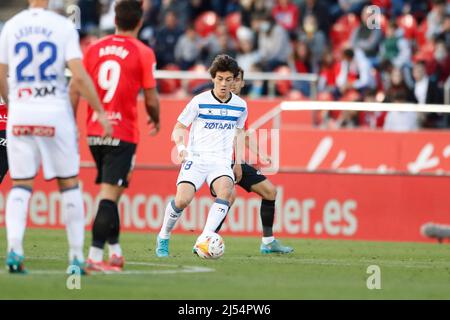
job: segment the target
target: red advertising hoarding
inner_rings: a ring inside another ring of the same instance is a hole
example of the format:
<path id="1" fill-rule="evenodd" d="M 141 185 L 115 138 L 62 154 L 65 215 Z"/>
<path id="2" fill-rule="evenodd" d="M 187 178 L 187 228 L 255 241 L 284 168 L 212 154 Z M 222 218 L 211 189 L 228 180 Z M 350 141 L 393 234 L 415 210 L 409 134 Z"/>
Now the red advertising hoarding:
<path id="1" fill-rule="evenodd" d="M 280 173 L 269 177 L 278 188 L 275 224 L 275 231 L 278 236 L 305 238 L 328 238 L 395 241 L 428 241 L 420 233 L 420 226 L 428 222 L 450 224 L 450 199 L 447 194 L 450 189 L 450 177 L 441 174 L 450 174 L 450 132 L 428 131 L 409 133 L 394 133 L 364 130 L 328 131 L 303 128 L 313 119 L 310 112 L 283 114 L 283 121 L 289 120 L 289 128 L 280 131 Z M 161 227 L 165 205 L 174 195 L 177 170 L 171 159 L 172 144 L 170 140 L 170 134 L 177 117 L 187 101 L 173 100 L 162 100 L 161 107 L 162 120 L 161 131 L 157 137 L 147 137 L 143 105 L 140 109 L 141 141 L 138 149 L 137 164 L 141 165 L 164 165 L 169 169 L 136 169 L 130 187 L 120 202 L 121 219 L 124 231 L 156 232 Z M 63 228 L 63 219 L 60 212 L 60 201 L 55 182 L 45 183 L 39 175 L 31 202 L 28 218 L 29 227 Z M 223 228 L 224 234 L 259 236 L 261 227 L 259 216 L 260 201 L 256 195 L 247 193 L 238 187 L 238 197 Z M 193 203 L 183 214 L 175 232 L 201 232 L 212 200 L 206 185 L 199 192 Z M 88 166 L 81 169 L 80 175 L 89 228 L 96 209 L 98 187 L 94 184 L 95 170 Z M 250 102 L 250 123 L 275 106 L 279 101 L 274 100 L 266 102 Z M 85 111 L 82 106 L 78 116 L 82 140 L 80 144 L 82 161 L 92 163 L 84 137 L 84 123 Z M 0 187 L 0 226 L 4 226 L 4 211 L 10 183 L 8 177 Z M 325 170 L 342 171 L 347 174 L 330 173 Z M 298 123 L 300 128 L 293 128 L 292 122 Z M 348 174 L 370 172 L 375 174 Z"/>

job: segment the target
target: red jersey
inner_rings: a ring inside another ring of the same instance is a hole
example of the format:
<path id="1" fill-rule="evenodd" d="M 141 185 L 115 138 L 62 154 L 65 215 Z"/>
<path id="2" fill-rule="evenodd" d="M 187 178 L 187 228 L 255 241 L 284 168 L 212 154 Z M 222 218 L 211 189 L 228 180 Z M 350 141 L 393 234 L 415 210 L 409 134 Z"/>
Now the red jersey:
<path id="1" fill-rule="evenodd" d="M 139 133 L 137 119 L 137 98 L 140 88 L 147 89 L 157 87 L 153 72 L 156 66 L 156 60 L 153 50 L 145 45 L 137 39 L 129 36 L 117 35 L 112 35 L 103 38 L 90 46 L 85 52 L 84 63 L 87 70 L 93 80 L 103 106 L 113 126 L 113 137 L 127 142 L 138 143 Z M 103 130 L 90 106 L 88 110 L 87 131 L 88 136 L 102 136 Z"/>
<path id="2" fill-rule="evenodd" d="M 0 102 L 0 131 L 2 131 L 6 130 L 7 118 L 7 106 L 4 104 Z"/>

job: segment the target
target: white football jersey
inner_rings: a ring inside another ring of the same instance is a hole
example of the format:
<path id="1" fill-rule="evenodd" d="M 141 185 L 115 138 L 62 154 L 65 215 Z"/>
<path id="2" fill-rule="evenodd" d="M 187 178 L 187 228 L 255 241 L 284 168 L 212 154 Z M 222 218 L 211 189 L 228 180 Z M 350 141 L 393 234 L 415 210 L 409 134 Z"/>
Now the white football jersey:
<path id="1" fill-rule="evenodd" d="M 195 156 L 210 160 L 223 160 L 231 163 L 233 155 L 233 145 L 236 129 L 243 129 L 247 116 L 247 105 L 245 101 L 233 93 L 228 101 L 222 102 L 214 96 L 212 89 L 197 95 L 189 102 L 178 118 L 179 122 L 188 127 L 190 124 L 189 140 L 187 148 L 189 156 Z"/>
<path id="2" fill-rule="evenodd" d="M 32 110 L 34 104 L 44 104 L 48 107 L 54 106 L 61 109 L 62 104 L 65 108 L 70 107 L 68 94 L 67 83 L 64 73 L 66 62 L 76 58 L 82 58 L 78 34 L 73 23 L 68 19 L 56 13 L 43 9 L 33 8 L 22 11 L 6 22 L 0 36 L 0 63 L 9 65 L 9 91 L 10 111 L 14 111 L 15 104 L 26 105 Z"/>

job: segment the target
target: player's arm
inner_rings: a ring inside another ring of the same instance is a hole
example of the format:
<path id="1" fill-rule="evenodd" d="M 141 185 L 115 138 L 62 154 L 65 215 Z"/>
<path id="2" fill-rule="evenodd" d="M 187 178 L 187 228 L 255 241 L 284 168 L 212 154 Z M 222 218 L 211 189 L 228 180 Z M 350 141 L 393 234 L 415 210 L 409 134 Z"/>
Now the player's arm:
<path id="1" fill-rule="evenodd" d="M 160 126 L 160 107 L 158 93 L 156 88 L 151 88 L 147 89 L 144 89 L 144 99 L 145 103 L 146 111 L 149 117 L 148 123 L 154 127 L 150 130 L 150 135 L 155 135 L 159 132 Z"/>
<path id="2" fill-rule="evenodd" d="M 179 161 L 183 163 L 188 155 L 186 146 L 184 145 L 184 141 L 186 141 L 186 136 L 188 131 L 186 126 L 180 122 L 178 121 L 177 121 L 172 132 L 172 140 L 175 144 L 177 149 Z"/>
<path id="3" fill-rule="evenodd" d="M 73 81 L 72 82 L 72 78 L 69 83 L 69 96 L 71 104 L 73 109 L 74 114 L 75 118 L 77 114 L 77 110 L 80 98 L 80 94 L 78 90 L 76 88 Z"/>
<path id="4" fill-rule="evenodd" d="M 237 128 L 234 140 L 235 160 L 235 164 L 233 168 L 233 170 L 235 177 L 235 181 L 238 182 L 241 180 L 242 176 L 242 168 L 241 164 L 243 163 L 243 157 L 245 150 L 244 145 L 245 147 L 245 130 L 242 128 Z"/>
<path id="5" fill-rule="evenodd" d="M 81 59 L 77 59 L 68 60 L 68 66 L 72 74 L 73 89 L 79 92 L 87 101 L 92 108 L 98 115 L 98 122 L 103 126 L 105 136 L 112 136 L 112 127 L 109 121 L 101 103 L 92 81 L 90 77 L 87 73 L 82 63 Z M 72 104 L 74 102 L 71 98 Z"/>
<path id="6" fill-rule="evenodd" d="M 6 103 L 4 104 L 8 104 L 8 85 L 7 81 L 8 65 L 6 64 L 0 63 L 0 95 L 3 100 Z"/>

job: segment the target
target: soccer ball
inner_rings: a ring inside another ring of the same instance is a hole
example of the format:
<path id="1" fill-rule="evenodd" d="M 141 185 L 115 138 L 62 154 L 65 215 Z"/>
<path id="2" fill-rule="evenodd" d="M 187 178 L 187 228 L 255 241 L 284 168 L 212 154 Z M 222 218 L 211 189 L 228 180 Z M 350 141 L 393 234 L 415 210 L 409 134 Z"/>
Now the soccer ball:
<path id="1" fill-rule="evenodd" d="M 223 239 L 219 234 L 215 233 L 204 235 L 200 235 L 197 240 L 194 246 L 195 251 L 200 258 L 207 259 L 218 259 L 223 256 L 225 249 L 225 245 Z"/>

